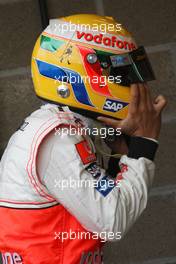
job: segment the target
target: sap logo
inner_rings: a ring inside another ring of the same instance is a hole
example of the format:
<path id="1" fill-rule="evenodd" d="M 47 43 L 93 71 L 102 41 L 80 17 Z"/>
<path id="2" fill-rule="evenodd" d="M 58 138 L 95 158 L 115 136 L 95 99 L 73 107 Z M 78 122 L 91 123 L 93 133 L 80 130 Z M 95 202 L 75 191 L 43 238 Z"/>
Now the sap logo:
<path id="1" fill-rule="evenodd" d="M 106 99 L 106 101 L 104 105 L 103 110 L 109 111 L 112 112 L 117 112 L 119 111 L 128 105 L 128 103 L 114 100 Z"/>

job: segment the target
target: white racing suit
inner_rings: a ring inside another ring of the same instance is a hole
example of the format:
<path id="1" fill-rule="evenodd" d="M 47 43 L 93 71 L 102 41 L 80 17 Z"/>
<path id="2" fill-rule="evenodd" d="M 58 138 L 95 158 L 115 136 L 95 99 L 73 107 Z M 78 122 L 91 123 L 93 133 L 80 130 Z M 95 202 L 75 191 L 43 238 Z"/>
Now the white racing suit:
<path id="1" fill-rule="evenodd" d="M 86 126 L 89 120 L 70 111 L 67 107 L 63 107 L 62 112 L 55 104 L 47 104 L 27 117 L 22 125 L 11 138 L 1 161 L 0 168 L 0 228 L 1 232 L 0 241 L 1 263 L 11 263 L 38 264 L 70 264 L 103 263 L 101 247 L 103 241 L 118 241 L 130 228 L 146 207 L 148 196 L 148 192 L 153 180 L 155 167 L 152 160 L 158 144 L 150 139 L 131 138 L 128 155 L 123 155 L 120 160 L 120 170 L 113 180 L 100 163 L 101 158 L 96 156 L 96 148 L 90 136 L 77 134 L 71 135 L 60 128 L 78 127 L 78 123 Z M 114 159 L 111 163 L 118 162 Z"/>

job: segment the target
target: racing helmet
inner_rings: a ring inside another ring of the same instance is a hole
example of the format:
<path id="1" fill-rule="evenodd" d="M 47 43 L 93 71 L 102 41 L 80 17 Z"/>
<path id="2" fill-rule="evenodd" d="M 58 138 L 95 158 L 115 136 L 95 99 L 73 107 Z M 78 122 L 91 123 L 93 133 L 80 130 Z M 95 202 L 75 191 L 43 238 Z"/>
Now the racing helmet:
<path id="1" fill-rule="evenodd" d="M 155 79 L 151 66 L 146 54 L 144 47 L 138 47 L 134 39 L 128 31 L 112 17 L 102 16 L 91 14 L 79 14 L 55 19 L 51 19 L 48 26 L 41 34 L 37 40 L 32 55 L 32 76 L 36 95 L 41 98 L 50 102 L 61 105 L 68 105 L 70 109 L 77 110 L 88 115 L 97 116 L 101 115 L 108 116 L 118 119 L 124 119 L 127 114 L 130 97 L 130 84 L 138 82 L 145 82 Z"/>

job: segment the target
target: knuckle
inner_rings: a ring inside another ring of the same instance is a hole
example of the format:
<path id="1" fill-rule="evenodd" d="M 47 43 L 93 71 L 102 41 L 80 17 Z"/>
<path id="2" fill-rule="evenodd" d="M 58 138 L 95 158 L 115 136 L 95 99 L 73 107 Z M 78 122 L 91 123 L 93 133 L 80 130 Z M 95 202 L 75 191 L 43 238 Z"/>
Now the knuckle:
<path id="1" fill-rule="evenodd" d="M 159 101 L 166 102 L 167 102 L 167 100 L 165 96 L 161 94 L 157 97 L 161 100 Z"/>
<path id="2" fill-rule="evenodd" d="M 164 96 L 163 99 L 163 104 L 165 104 L 165 106 L 168 102 L 168 101 Z"/>

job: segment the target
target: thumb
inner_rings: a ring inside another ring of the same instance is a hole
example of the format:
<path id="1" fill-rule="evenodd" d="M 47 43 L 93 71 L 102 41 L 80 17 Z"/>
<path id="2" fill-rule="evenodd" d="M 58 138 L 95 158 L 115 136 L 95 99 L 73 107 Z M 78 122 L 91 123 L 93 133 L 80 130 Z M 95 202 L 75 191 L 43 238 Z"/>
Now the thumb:
<path id="1" fill-rule="evenodd" d="M 157 114 L 160 114 L 167 104 L 167 100 L 166 99 L 163 95 L 158 95 L 160 96 L 157 96 L 154 102 L 154 106 L 155 110 L 159 113 Z"/>
<path id="2" fill-rule="evenodd" d="M 109 118 L 101 116 L 96 119 L 99 121 L 105 123 L 105 124 L 114 128 L 120 128 L 121 126 L 120 127 L 121 121 L 116 120 L 112 118 Z"/>

